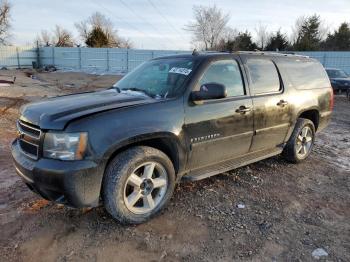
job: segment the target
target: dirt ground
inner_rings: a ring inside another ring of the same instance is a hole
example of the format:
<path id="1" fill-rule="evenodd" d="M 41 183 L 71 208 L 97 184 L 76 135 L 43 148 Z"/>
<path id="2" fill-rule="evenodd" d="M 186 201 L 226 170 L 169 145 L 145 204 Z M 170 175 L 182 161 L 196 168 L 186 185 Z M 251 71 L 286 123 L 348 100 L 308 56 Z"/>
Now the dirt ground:
<path id="1" fill-rule="evenodd" d="M 298 165 L 289 164 L 280 157 L 276 157 L 198 182 L 184 182 L 178 185 L 171 203 L 159 216 L 147 223 L 136 226 L 123 226 L 114 221 L 106 212 L 103 207 L 82 210 L 70 208 L 48 202 L 30 192 L 17 176 L 11 162 L 9 145 L 15 136 L 15 121 L 18 117 L 18 109 L 22 104 L 50 96 L 108 87 L 120 78 L 119 76 L 96 76 L 79 73 L 35 73 L 33 78 L 29 77 L 32 72 L 14 71 L 0 71 L 0 79 L 13 75 L 17 76 L 16 84 L 9 87 L 0 87 L 0 241 L 1 261 L 221 261 L 315 261 L 311 253 L 318 248 L 322 248 L 329 254 L 320 261 L 350 261 L 350 102 L 340 96 L 335 97 L 335 109 L 331 123 L 327 129 L 318 134 L 314 150 L 309 159 Z"/>

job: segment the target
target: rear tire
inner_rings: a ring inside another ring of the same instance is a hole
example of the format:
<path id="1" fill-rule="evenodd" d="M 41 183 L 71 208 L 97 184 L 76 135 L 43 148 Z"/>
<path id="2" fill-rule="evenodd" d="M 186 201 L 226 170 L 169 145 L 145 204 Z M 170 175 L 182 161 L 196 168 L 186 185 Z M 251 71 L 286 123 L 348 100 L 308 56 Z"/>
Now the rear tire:
<path id="1" fill-rule="evenodd" d="M 117 155 L 109 164 L 104 174 L 103 189 L 103 200 L 106 209 L 111 216 L 123 224 L 139 224 L 147 221 L 160 212 L 163 207 L 167 205 L 174 191 L 175 183 L 175 173 L 173 165 L 170 159 L 162 152 L 152 147 L 138 146 L 129 149 Z"/>
<path id="2" fill-rule="evenodd" d="M 312 121 L 308 119 L 299 118 L 296 124 L 293 132 L 291 136 L 283 150 L 282 154 L 287 161 L 294 163 L 298 163 L 302 161 L 308 157 L 312 149 L 314 144 L 315 134 L 315 127 Z"/>

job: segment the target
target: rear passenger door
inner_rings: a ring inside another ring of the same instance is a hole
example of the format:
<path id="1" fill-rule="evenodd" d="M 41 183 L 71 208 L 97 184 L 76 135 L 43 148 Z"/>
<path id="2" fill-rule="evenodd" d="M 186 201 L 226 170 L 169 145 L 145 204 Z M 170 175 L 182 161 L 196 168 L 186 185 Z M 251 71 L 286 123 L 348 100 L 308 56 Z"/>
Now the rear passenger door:
<path id="1" fill-rule="evenodd" d="M 260 150 L 274 148 L 279 145 L 283 144 L 288 131 L 291 125 L 292 120 L 292 116 L 287 94 L 285 89 L 277 67 L 270 57 L 247 55 L 242 58 L 244 62 L 249 81 L 249 86 L 253 101 L 254 109 L 254 134 L 250 151 L 252 152 Z"/>

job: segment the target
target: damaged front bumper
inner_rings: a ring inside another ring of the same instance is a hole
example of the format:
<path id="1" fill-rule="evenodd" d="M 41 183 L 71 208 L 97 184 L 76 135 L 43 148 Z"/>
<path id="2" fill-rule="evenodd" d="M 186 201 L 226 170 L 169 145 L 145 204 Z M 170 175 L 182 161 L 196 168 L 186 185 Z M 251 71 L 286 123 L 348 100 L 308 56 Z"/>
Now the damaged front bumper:
<path id="1" fill-rule="evenodd" d="M 34 160 L 25 155 L 20 149 L 18 143 L 17 139 L 11 144 L 11 151 L 17 173 L 31 190 L 39 194 L 46 199 L 74 207 L 86 207 L 97 206 L 99 203 L 100 192 L 103 172 L 95 162 L 87 160 L 73 161 L 64 161 L 52 159 L 41 158 L 38 160 Z"/>

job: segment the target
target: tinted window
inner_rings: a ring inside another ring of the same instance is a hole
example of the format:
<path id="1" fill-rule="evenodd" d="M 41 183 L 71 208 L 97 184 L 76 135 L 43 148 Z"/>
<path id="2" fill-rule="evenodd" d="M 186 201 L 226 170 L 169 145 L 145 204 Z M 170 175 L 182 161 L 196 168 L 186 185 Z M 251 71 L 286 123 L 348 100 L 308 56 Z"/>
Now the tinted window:
<path id="1" fill-rule="evenodd" d="M 326 69 L 327 75 L 328 73 L 329 78 L 347 78 L 348 76 L 343 70 L 329 69 L 327 71 Z"/>
<path id="2" fill-rule="evenodd" d="M 211 64 L 204 74 L 200 81 L 200 85 L 213 82 L 222 84 L 226 86 L 228 96 L 239 96 L 244 95 L 244 88 L 240 69 L 237 61 L 233 60 L 221 60 L 223 61 L 218 61 Z"/>
<path id="3" fill-rule="evenodd" d="M 308 89 L 328 87 L 330 85 L 328 77 L 322 65 L 318 62 L 313 60 L 309 60 L 294 58 L 290 58 L 282 60 L 277 62 L 278 65 L 288 77 L 294 87 L 298 89 Z"/>
<path id="4" fill-rule="evenodd" d="M 273 62 L 269 60 L 261 59 L 247 59 L 247 65 L 252 83 L 252 94 L 258 94 L 276 92 L 280 90 L 280 82 L 278 74 L 275 66 Z"/>

